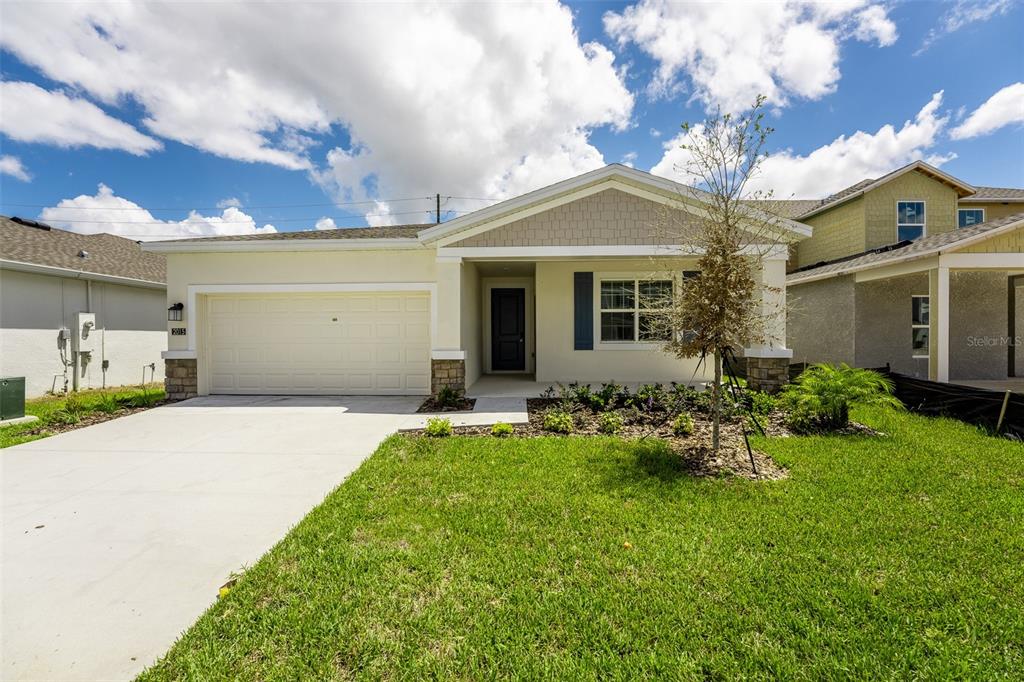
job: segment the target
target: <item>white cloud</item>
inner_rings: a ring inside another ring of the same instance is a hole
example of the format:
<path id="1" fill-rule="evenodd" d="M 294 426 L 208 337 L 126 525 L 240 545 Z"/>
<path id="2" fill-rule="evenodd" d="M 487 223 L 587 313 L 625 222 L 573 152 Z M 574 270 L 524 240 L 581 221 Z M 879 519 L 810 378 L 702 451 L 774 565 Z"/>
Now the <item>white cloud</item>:
<path id="1" fill-rule="evenodd" d="M 661 137 L 662 133 L 661 131 L 657 129 L 652 127 L 651 129 L 650 127 L 649 133 L 651 136 L 656 138 Z"/>
<path id="2" fill-rule="evenodd" d="M 927 50 L 938 40 L 944 36 L 953 33 L 970 24 L 986 21 L 994 16 L 1004 14 L 1013 6 L 1013 0 L 957 0 L 940 18 L 937 26 L 931 29 L 925 38 L 921 46 L 914 54 L 918 56 Z"/>
<path id="3" fill-rule="evenodd" d="M 322 217 L 316 221 L 315 226 L 315 230 L 329 230 L 336 229 L 337 226 L 332 218 L 328 217 Z"/>
<path id="4" fill-rule="evenodd" d="M 994 94 L 984 103 L 969 115 L 965 121 L 950 132 L 950 137 L 955 140 L 971 138 L 989 134 L 1005 126 L 1024 122 L 1024 82 L 1018 82 L 1003 88 Z"/>
<path id="5" fill-rule="evenodd" d="M 638 157 L 638 153 L 635 151 L 630 151 L 622 155 L 620 163 L 627 166 L 633 168 Z"/>
<path id="6" fill-rule="evenodd" d="M 31 175 L 23 165 L 19 158 L 9 155 L 4 155 L 0 157 L 0 174 L 6 174 L 24 182 L 31 182 Z"/>
<path id="7" fill-rule="evenodd" d="M 242 206 L 242 202 L 236 197 L 228 197 L 217 202 L 216 206 L 222 209 L 230 207 L 240 208 Z"/>
<path id="8" fill-rule="evenodd" d="M 652 96 L 670 96 L 685 89 L 679 77 L 687 75 L 693 97 L 709 105 L 722 107 L 725 111 L 737 111 L 750 105 L 758 94 L 764 94 L 773 105 L 784 106 L 793 98 L 816 100 L 834 91 L 840 77 L 839 60 L 841 42 L 852 39 L 889 46 L 898 38 L 896 28 L 883 7 L 858 0 L 835 2 L 682 3 L 665 0 L 643 0 L 620 13 L 609 12 L 604 15 L 605 31 L 622 45 L 633 42 L 657 62 L 658 68 L 648 89 Z"/>
<path id="9" fill-rule="evenodd" d="M 597 43 L 581 43 L 569 9 L 552 1 L 532 4 L 482 3 L 447 4 L 271 3 L 257 6 L 235 3 L 108 5 L 78 3 L 62 6 L 28 3 L 6 6 L 0 38 L 4 47 L 54 80 L 74 86 L 105 103 L 136 102 L 144 112 L 144 125 L 154 133 L 228 158 L 271 163 L 287 168 L 306 169 L 340 201 L 443 194 L 500 198 L 603 165 L 604 158 L 588 139 L 594 127 L 627 128 L 634 104 L 611 51 Z M 315 146 L 342 130 L 352 146 L 322 156 Z"/>
<path id="10" fill-rule="evenodd" d="M 844 135 L 806 155 L 799 155 L 787 150 L 771 155 L 762 165 L 761 174 L 750 182 L 750 189 L 772 190 L 775 198 L 820 198 L 867 178 L 876 178 L 920 158 L 938 167 L 956 157 L 951 154 L 941 155 L 932 151 L 948 122 L 948 115 L 939 114 L 943 94 L 941 90 L 919 111 L 913 121 L 906 121 L 900 129 L 888 123 L 873 133 L 858 131 L 848 136 Z M 686 141 L 681 134 L 665 144 L 665 155 L 650 171 L 655 174 L 685 182 L 692 181 L 676 169 L 686 169 L 687 153 L 678 147 Z"/>
<path id="11" fill-rule="evenodd" d="M 108 115 L 101 109 L 87 100 L 70 97 L 62 92 L 46 90 L 32 83 L 7 81 L 1 81 L 0 86 L 0 98 L 3 102 L 3 114 L 0 118 L 0 131 L 13 139 L 25 142 L 40 142 L 65 147 L 91 146 L 103 149 L 120 149 L 136 155 L 143 155 L 163 147 L 159 141 L 143 134 L 130 125 Z"/>
<path id="12" fill-rule="evenodd" d="M 204 216 L 195 211 L 190 212 L 188 217 L 180 221 L 158 219 L 147 210 L 130 200 L 117 196 L 110 187 L 100 184 L 95 195 L 80 195 L 74 198 L 61 200 L 56 206 L 43 209 L 39 216 L 42 221 L 70 231 L 87 234 L 106 233 L 118 235 L 137 240 L 149 240 L 224 235 L 239 235 L 277 232 L 273 225 L 257 226 L 253 218 L 235 207 L 226 207 L 220 216 Z"/>

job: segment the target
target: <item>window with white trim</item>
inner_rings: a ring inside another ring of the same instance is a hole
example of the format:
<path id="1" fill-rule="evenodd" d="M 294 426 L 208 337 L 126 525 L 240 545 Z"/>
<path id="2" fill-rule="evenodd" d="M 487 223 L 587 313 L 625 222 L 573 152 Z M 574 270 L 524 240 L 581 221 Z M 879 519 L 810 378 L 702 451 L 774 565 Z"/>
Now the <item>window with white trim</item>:
<path id="1" fill-rule="evenodd" d="M 973 209 L 958 209 L 958 227 L 961 228 L 985 222 L 984 213 L 984 209 Z"/>
<path id="2" fill-rule="evenodd" d="M 654 343 L 667 340 L 669 336 L 664 329 L 664 312 L 671 307 L 673 292 L 673 283 L 671 279 L 610 278 L 600 280 L 599 303 L 600 342 L 605 343 Z"/>
<path id="3" fill-rule="evenodd" d="M 925 201 L 897 201 L 897 241 L 916 240 L 924 236 L 926 219 L 925 212 Z"/>
<path id="4" fill-rule="evenodd" d="M 930 345 L 930 300 L 928 295 L 913 295 L 912 300 L 911 322 L 912 344 L 912 355 L 916 358 L 929 358 Z"/>

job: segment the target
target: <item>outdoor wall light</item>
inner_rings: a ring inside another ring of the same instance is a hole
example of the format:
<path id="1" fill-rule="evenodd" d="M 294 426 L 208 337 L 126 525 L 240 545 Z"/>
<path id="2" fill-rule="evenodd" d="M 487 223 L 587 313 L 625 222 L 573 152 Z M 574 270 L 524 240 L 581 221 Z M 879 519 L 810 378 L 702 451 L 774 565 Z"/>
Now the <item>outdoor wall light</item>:
<path id="1" fill-rule="evenodd" d="M 184 306 L 185 305 L 179 302 L 174 304 L 168 308 L 168 321 L 181 321 L 183 318 L 182 314 Z"/>

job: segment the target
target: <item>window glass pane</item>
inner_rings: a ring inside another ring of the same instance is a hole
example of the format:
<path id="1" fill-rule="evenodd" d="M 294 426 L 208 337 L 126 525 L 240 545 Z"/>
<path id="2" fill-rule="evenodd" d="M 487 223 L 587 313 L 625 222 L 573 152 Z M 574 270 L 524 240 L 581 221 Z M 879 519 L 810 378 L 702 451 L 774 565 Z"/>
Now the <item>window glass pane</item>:
<path id="1" fill-rule="evenodd" d="M 600 292 L 600 304 L 602 309 L 629 309 L 634 308 L 635 297 L 634 288 L 635 283 L 632 279 L 622 281 L 602 281 Z"/>
<path id="2" fill-rule="evenodd" d="M 669 328 L 669 319 L 665 315 L 654 313 L 639 313 L 639 341 L 665 341 L 672 337 Z"/>
<path id="3" fill-rule="evenodd" d="M 898 213 L 897 224 L 915 224 L 920 225 L 925 223 L 925 213 L 924 202 L 902 201 L 897 205 Z"/>
<path id="4" fill-rule="evenodd" d="M 601 312 L 601 341 L 633 341 L 635 337 L 634 334 L 634 314 L 631 312 Z"/>
<path id="5" fill-rule="evenodd" d="M 925 327 L 912 329 L 912 347 L 914 355 L 927 355 L 929 348 L 929 329 Z"/>
<path id="6" fill-rule="evenodd" d="M 929 297 L 912 297 L 912 325 L 929 325 Z"/>
<path id="7" fill-rule="evenodd" d="M 667 308 L 671 307 L 672 288 L 672 282 L 669 280 L 651 280 L 639 282 L 640 308 Z"/>
<path id="8" fill-rule="evenodd" d="M 967 210 L 958 210 L 958 227 L 965 227 L 983 222 L 983 210 L 979 209 L 971 209 Z"/>
<path id="9" fill-rule="evenodd" d="M 924 229 L 923 226 L 900 226 L 897 231 L 897 241 L 904 241 L 909 240 L 911 241 L 919 239 L 923 236 Z"/>

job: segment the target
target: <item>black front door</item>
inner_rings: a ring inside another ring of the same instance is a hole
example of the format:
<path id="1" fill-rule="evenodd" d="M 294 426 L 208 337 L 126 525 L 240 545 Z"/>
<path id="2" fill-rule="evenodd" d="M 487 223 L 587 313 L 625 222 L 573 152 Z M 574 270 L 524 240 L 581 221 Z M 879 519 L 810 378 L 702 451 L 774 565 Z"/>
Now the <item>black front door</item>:
<path id="1" fill-rule="evenodd" d="M 525 370 L 525 288 L 493 288 L 491 292 L 491 340 L 492 346 L 491 361 L 492 371 L 506 371 Z"/>

